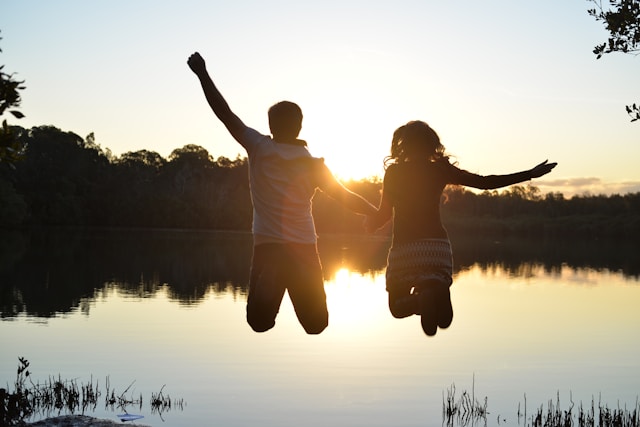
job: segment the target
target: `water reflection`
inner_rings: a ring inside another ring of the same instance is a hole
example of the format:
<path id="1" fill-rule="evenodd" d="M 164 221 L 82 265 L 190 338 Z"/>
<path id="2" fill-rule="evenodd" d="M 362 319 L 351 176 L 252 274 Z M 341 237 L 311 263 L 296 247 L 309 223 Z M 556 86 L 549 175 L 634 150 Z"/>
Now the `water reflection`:
<path id="1" fill-rule="evenodd" d="M 452 326 L 432 340 L 423 336 L 418 318 L 394 319 L 388 312 L 383 270 L 389 241 L 384 238 L 354 239 L 323 237 L 319 246 L 327 278 L 325 286 L 331 326 L 319 336 L 307 336 L 298 324 L 290 301 L 283 302 L 276 327 L 267 334 L 256 334 L 246 325 L 244 308 L 252 241 L 247 234 L 144 230 L 40 233 L 1 236 L 3 251 L 0 261 L 1 310 L 0 335 L 7 344 L 0 353 L 0 381 L 11 384 L 17 357 L 26 356 L 38 370 L 32 374 L 41 379 L 51 374 L 83 380 L 111 378 L 119 390 L 136 380 L 136 390 L 147 396 L 166 384 L 170 392 L 189 403 L 183 412 L 168 414 L 166 422 L 145 412 L 145 425 L 230 425 L 299 426 L 302 419 L 307 426 L 442 426 L 441 407 L 445 391 L 454 384 L 461 391 L 474 388 L 479 400 L 488 395 L 489 426 L 499 417 L 516 426 L 518 405 L 528 403 L 529 413 L 561 392 L 562 401 L 588 404 L 594 396 L 611 407 L 637 402 L 639 378 L 637 331 L 640 315 L 637 309 L 640 287 L 633 256 L 638 249 L 605 243 L 572 245 L 562 242 L 477 242 L 453 239 L 457 268 L 451 290 L 456 315 Z M 93 414 L 101 418 L 115 415 L 108 411 Z"/>
<path id="2" fill-rule="evenodd" d="M 45 318 L 68 312 L 78 307 L 87 314 L 91 303 L 105 287 L 114 286 L 125 295 L 147 297 L 156 294 L 161 287 L 166 289 L 170 300 L 189 305 L 201 302 L 208 292 L 231 292 L 242 298 L 246 295 L 251 253 L 251 236 L 246 233 L 163 230 L 49 230 L 25 232 L 4 232 L 0 237 L 0 311 L 3 318 L 9 318 L 22 314 Z M 452 236 L 457 275 L 475 265 L 482 271 L 503 270 L 513 277 L 532 277 L 540 267 L 547 273 L 559 275 L 563 268 L 617 271 L 628 277 L 637 279 L 640 274 L 640 265 L 637 261 L 637 247 L 632 243 L 593 241 L 576 242 L 556 241 L 518 241 L 488 242 Z M 374 277 L 384 272 L 389 241 L 385 236 L 362 237 L 324 236 L 320 239 L 319 248 L 326 279 L 329 283 L 342 274 L 353 272 Z"/>

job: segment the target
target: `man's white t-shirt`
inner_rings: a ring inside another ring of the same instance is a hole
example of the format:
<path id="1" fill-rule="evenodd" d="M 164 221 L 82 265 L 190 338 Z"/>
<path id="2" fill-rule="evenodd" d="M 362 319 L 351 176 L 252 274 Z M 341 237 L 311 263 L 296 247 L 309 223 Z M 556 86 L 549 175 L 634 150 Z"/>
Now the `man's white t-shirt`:
<path id="1" fill-rule="evenodd" d="M 287 242 L 309 244 L 316 244 L 316 233 L 312 213 L 312 201 L 317 185 L 310 168 L 312 157 L 305 145 L 277 143 L 271 137 L 262 134 L 251 128 L 247 128 L 240 142 L 248 153 L 250 187 L 253 206 L 253 224 L 254 244 L 273 242 Z"/>

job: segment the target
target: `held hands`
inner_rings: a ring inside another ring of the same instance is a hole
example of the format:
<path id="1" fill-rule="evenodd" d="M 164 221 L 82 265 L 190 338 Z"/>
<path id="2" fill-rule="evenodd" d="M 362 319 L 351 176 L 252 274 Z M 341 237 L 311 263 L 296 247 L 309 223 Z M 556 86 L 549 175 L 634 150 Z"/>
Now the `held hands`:
<path id="1" fill-rule="evenodd" d="M 376 227 L 373 224 L 374 220 L 373 220 L 372 216 L 366 215 L 363 221 L 363 227 L 366 233 L 372 234 L 376 231 Z"/>
<path id="2" fill-rule="evenodd" d="M 188 59 L 187 63 L 190 68 L 195 74 L 199 76 L 203 73 L 206 73 L 206 66 L 205 61 L 198 52 L 194 52 Z"/>
<path id="3" fill-rule="evenodd" d="M 549 164 L 547 159 L 545 161 L 539 164 L 530 170 L 531 178 L 537 178 L 547 174 L 548 173 L 558 164 L 556 162 L 550 163 Z"/>
<path id="4" fill-rule="evenodd" d="M 375 233 L 386 224 L 380 224 L 380 220 L 378 217 L 378 210 L 374 208 L 374 213 L 365 215 L 363 222 L 363 227 L 366 233 L 371 234 Z"/>

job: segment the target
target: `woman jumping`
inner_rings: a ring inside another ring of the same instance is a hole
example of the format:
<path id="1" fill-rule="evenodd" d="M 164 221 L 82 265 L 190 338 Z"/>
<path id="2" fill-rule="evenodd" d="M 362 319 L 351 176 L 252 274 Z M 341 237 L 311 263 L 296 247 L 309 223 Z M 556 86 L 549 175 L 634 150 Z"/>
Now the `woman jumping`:
<path id="1" fill-rule="evenodd" d="M 365 225 L 368 231 L 373 232 L 386 224 L 393 216 L 393 235 L 386 271 L 386 287 L 389 298 L 389 309 L 394 317 L 403 318 L 415 314 L 421 315 L 421 324 L 426 335 L 434 336 L 438 327 L 446 328 L 451 324 L 453 316 L 449 288 L 452 283 L 452 252 L 447 232 L 442 224 L 440 216 L 440 202 L 445 185 L 452 184 L 484 189 L 494 189 L 507 186 L 542 176 L 550 172 L 557 164 L 545 161 L 528 170 L 511 174 L 482 176 L 460 169 L 451 163 L 437 134 L 427 123 L 420 121 L 411 121 L 397 129 L 393 136 L 390 154 L 385 160 L 385 171 L 382 196 L 377 213 L 368 217 Z"/>

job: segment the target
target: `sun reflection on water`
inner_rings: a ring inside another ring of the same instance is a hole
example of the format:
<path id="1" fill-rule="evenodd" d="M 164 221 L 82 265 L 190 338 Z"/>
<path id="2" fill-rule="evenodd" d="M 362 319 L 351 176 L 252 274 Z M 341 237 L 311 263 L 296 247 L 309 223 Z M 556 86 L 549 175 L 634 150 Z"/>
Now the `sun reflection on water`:
<path id="1" fill-rule="evenodd" d="M 331 327 L 345 329 L 346 334 L 350 330 L 361 328 L 375 328 L 380 316 L 386 309 L 386 291 L 384 291 L 384 275 L 373 273 L 365 275 L 343 267 L 337 271 L 334 277 L 325 283 L 325 289 L 327 296 L 327 303 L 331 321 Z"/>
<path id="2" fill-rule="evenodd" d="M 147 394 L 166 383 L 170 392 L 187 400 L 186 413 L 171 413 L 173 425 L 201 425 L 213 419 L 218 425 L 250 425 L 256 415 L 274 425 L 285 425 L 293 410 L 298 415 L 318 414 L 309 425 L 338 425 L 344 414 L 353 418 L 353 425 L 392 425 L 400 413 L 409 424 L 438 425 L 442 392 L 453 383 L 465 389 L 473 377 L 479 397 L 489 396 L 489 411 L 511 418 L 525 393 L 532 404 L 542 404 L 559 391 L 585 403 L 601 392 L 606 403 L 635 402 L 638 384 L 638 341 L 634 339 L 640 322 L 638 281 L 616 272 L 560 266 L 552 270 L 538 263 L 515 269 L 474 265 L 456 274 L 451 288 L 454 317 L 451 327 L 430 338 L 423 335 L 417 316 L 395 320 L 388 311 L 384 271 L 359 272 L 346 262 L 333 271 L 325 284 L 330 319 L 328 328 L 320 335 L 307 335 L 298 322 L 289 298 L 285 296 L 274 328 L 262 334 L 254 333 L 245 322 L 246 294 L 232 286 L 225 288 L 212 283 L 201 297 L 186 305 L 171 292 L 169 285 L 158 286 L 151 294 L 124 290 L 110 283 L 68 314 L 48 319 L 46 326 L 30 324 L 27 315 L 10 322 L 0 322 L 0 336 L 13 346 L 0 352 L 0 379 L 6 381 L 14 376 L 15 356 L 28 356 L 40 375 L 60 372 L 63 376 L 104 379 L 109 374 L 115 384 L 125 387 L 135 378 L 137 388 Z M 179 423 L 185 415 L 198 421 L 187 424 Z M 162 425 L 149 417 L 150 425 Z"/>

